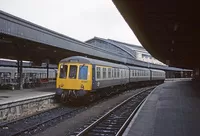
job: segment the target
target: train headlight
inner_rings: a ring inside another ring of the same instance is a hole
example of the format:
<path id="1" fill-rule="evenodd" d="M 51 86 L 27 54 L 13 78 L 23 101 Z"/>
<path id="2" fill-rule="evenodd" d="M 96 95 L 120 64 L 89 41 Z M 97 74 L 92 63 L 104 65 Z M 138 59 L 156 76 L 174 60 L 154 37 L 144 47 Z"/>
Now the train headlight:
<path id="1" fill-rule="evenodd" d="M 85 85 L 81 84 L 81 89 L 84 90 L 84 86 Z"/>
<path id="2" fill-rule="evenodd" d="M 62 84 L 58 87 L 64 87 L 64 84 Z"/>

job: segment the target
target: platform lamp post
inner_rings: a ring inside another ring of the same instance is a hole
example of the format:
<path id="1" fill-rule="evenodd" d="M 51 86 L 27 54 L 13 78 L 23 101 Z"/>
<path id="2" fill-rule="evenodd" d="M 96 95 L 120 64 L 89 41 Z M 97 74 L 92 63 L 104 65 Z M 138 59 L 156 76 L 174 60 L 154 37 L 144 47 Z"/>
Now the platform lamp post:
<path id="1" fill-rule="evenodd" d="M 22 75 L 23 71 L 23 61 L 21 60 L 17 60 L 17 65 L 18 77 L 19 89 L 22 90 L 23 88 L 23 79 Z"/>

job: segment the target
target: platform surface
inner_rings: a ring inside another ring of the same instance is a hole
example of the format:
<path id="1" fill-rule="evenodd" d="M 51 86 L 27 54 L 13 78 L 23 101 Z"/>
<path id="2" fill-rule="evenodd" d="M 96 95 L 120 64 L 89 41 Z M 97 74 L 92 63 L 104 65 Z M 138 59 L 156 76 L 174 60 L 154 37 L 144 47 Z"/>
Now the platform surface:
<path id="1" fill-rule="evenodd" d="M 51 95 L 55 94 L 55 90 L 56 90 L 54 86 L 48 86 L 50 87 L 45 87 L 29 89 L 17 90 L 11 91 L 13 90 L 0 90 L 0 105 L 7 104 L 7 103 L 11 103 L 24 100 L 29 99 L 45 96 Z"/>
<path id="2" fill-rule="evenodd" d="M 200 82 L 184 81 L 179 81 L 177 82 L 166 82 L 156 88 L 153 92 L 147 99 L 143 105 L 138 112 L 138 114 L 134 117 L 129 125 L 125 131 L 123 135 L 126 136 L 200 136 Z"/>

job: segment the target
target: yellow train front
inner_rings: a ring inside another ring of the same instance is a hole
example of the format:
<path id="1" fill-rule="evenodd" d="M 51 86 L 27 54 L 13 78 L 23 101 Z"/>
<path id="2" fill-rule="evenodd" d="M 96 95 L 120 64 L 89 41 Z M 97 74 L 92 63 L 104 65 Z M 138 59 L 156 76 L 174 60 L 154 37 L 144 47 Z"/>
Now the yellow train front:
<path id="1" fill-rule="evenodd" d="M 88 94 L 92 89 L 92 64 L 91 64 L 86 60 L 88 59 L 83 59 L 82 57 L 76 56 L 74 57 L 66 58 L 60 61 L 58 68 L 57 78 L 56 83 L 57 93 L 56 91 L 57 96 L 60 96 L 62 101 L 64 102 L 71 101 L 71 100 L 79 98 Z"/>

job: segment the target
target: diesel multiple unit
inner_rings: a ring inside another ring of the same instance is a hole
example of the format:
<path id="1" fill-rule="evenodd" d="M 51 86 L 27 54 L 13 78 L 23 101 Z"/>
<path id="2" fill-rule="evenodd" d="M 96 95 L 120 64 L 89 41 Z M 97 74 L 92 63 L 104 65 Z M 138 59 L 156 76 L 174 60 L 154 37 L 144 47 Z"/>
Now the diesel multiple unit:
<path id="1" fill-rule="evenodd" d="M 165 79 L 165 72 L 161 70 L 158 70 L 138 67 L 132 66 L 113 63 L 94 59 L 84 57 L 80 56 L 75 56 L 67 58 L 61 60 L 58 67 L 58 71 L 57 75 L 56 86 L 58 89 L 57 94 L 62 96 L 62 98 L 69 99 L 73 98 L 77 98 L 81 96 L 85 96 L 89 95 L 89 96 L 95 92 L 104 92 L 111 90 L 106 88 L 112 88 L 116 87 L 118 88 L 121 86 L 125 87 L 141 83 L 146 83 L 146 84 L 154 82 L 155 83 L 160 83 L 164 81 Z"/>

